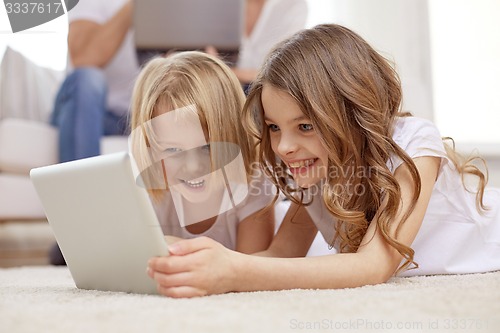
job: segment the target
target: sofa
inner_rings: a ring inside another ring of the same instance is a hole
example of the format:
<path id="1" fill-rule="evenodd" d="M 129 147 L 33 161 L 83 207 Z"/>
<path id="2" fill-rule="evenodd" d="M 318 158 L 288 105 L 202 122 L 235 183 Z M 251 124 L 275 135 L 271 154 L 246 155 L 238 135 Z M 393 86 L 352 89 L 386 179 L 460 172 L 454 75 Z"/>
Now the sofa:
<path id="1" fill-rule="evenodd" d="M 64 77 L 64 72 L 38 66 L 18 52 L 7 47 L 0 66 L 0 260 L 0 266 L 13 266 L 21 264 L 46 263 L 45 257 L 48 248 L 54 239 L 46 220 L 43 208 L 29 177 L 29 173 L 32 168 L 58 163 L 58 130 L 48 123 L 57 91 Z M 111 136 L 101 139 L 101 153 L 109 153 L 127 150 L 127 138 Z"/>
<path id="2" fill-rule="evenodd" d="M 11 48 L 7 48 L 1 63 L 0 97 L 0 221 L 13 220 L 29 220 L 44 219 L 45 215 L 29 178 L 29 172 L 32 168 L 58 163 L 58 151 L 57 147 L 58 135 L 57 129 L 51 126 L 48 122 L 55 96 L 64 76 L 64 72 L 40 67 L 35 64 Z M 101 143 L 101 149 L 104 154 L 128 149 L 126 137 L 112 137 L 104 137 Z"/>

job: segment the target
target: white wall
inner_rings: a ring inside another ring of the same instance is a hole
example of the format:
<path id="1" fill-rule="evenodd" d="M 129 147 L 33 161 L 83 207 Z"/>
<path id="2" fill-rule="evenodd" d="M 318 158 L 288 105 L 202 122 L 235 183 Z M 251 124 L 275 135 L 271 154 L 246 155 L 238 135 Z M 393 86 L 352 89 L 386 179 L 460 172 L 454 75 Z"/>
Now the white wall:
<path id="1" fill-rule="evenodd" d="M 342 24 L 356 31 L 385 56 L 395 61 L 397 69 L 401 76 L 404 92 L 404 107 L 415 114 L 435 121 L 444 136 L 452 136 L 460 149 L 467 153 L 477 148 L 478 153 L 485 157 L 489 165 L 491 184 L 500 187 L 500 100 L 500 1 L 496 0 L 345 0 L 310 0 L 310 23 L 332 22 Z"/>
<path id="2" fill-rule="evenodd" d="M 461 142 L 466 142 L 479 144 L 492 143 L 496 145 L 496 151 L 500 156 L 500 133 L 499 129 L 500 119 L 500 70 L 500 0 L 440 0 L 438 1 L 429 1 L 429 7 L 431 34 L 432 66 L 434 87 L 435 120 L 441 131 Z"/>
<path id="3" fill-rule="evenodd" d="M 415 114 L 433 120 L 432 85 L 430 58 L 427 1 L 419 0 L 330 0 L 326 1 L 312 0 L 309 2 L 311 18 L 309 22 L 328 21 L 327 17 L 331 15 L 330 22 L 341 24 L 350 28 L 358 33 L 387 58 L 393 62 L 401 78 L 404 92 L 403 99 L 403 108 Z"/>
<path id="4" fill-rule="evenodd" d="M 51 68 L 58 70 L 62 70 L 66 67 L 67 51 L 67 36 L 68 24 L 67 15 L 63 15 L 42 25 L 20 32 L 13 34 L 11 28 L 4 4 L 0 4 L 0 62 L 7 44 L 11 47 L 22 53 L 28 58 L 40 66 Z"/>
<path id="5" fill-rule="evenodd" d="M 311 27 L 317 24 L 326 23 L 332 23 L 334 20 L 335 8 L 334 10 L 335 1 L 329 0 L 307 0 L 309 11 L 308 19 L 307 23 L 307 27 Z"/>

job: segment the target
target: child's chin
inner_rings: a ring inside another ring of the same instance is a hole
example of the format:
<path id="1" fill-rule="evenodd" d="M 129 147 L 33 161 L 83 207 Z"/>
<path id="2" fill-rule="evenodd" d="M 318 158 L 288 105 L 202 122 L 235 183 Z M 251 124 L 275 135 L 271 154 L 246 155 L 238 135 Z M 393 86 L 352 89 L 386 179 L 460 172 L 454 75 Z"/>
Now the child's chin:
<path id="1" fill-rule="evenodd" d="M 300 187 L 304 189 L 310 189 L 310 188 L 315 186 L 320 183 L 320 180 L 315 180 L 317 181 L 308 180 L 310 181 L 296 181 L 297 185 Z"/>

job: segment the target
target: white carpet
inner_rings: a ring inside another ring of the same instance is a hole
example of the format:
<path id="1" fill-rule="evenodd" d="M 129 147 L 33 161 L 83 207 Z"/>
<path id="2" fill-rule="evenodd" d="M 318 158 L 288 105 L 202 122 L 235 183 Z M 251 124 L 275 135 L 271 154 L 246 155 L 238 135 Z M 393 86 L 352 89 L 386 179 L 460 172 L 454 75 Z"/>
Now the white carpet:
<path id="1" fill-rule="evenodd" d="M 385 284 L 352 289 L 336 290 L 299 290 L 271 292 L 236 293 L 192 299 L 171 299 L 157 296 L 78 290 L 75 286 L 67 268 L 42 267 L 0 269 L 0 332 L 210 332 L 386 332 L 500 332 L 500 272 L 467 275 L 396 278 Z"/>

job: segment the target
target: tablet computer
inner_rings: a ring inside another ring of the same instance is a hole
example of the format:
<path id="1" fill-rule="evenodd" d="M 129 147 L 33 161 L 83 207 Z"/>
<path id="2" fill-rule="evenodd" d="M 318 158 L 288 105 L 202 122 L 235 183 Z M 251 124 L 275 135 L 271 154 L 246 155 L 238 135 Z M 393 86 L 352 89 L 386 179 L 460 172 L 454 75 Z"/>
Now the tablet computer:
<path id="1" fill-rule="evenodd" d="M 77 287 L 83 289 L 153 294 L 157 292 L 155 282 L 146 275 L 147 262 L 151 257 L 168 255 L 167 245 L 148 194 L 139 178 L 133 159 L 126 151 L 113 154 L 105 155 L 32 169 L 30 173 L 31 179 L 40 198 L 50 225 L 69 269 Z"/>

